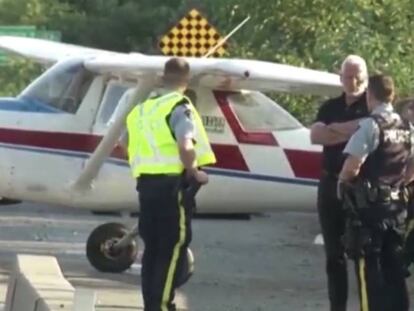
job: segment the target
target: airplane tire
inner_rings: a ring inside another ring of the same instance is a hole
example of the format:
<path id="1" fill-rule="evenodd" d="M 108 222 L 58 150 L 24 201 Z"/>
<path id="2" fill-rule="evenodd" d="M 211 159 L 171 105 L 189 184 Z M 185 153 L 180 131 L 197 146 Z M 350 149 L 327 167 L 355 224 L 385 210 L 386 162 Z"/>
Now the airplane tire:
<path id="1" fill-rule="evenodd" d="M 86 250 L 87 257 L 91 265 L 98 270 L 102 272 L 120 273 L 130 268 L 130 267 L 134 262 L 137 255 L 138 249 L 136 241 L 134 240 L 126 247 L 116 253 L 106 250 L 105 245 L 109 242 L 122 238 L 129 230 L 122 224 L 118 223 L 106 223 L 95 228 L 90 235 L 87 241 Z"/>

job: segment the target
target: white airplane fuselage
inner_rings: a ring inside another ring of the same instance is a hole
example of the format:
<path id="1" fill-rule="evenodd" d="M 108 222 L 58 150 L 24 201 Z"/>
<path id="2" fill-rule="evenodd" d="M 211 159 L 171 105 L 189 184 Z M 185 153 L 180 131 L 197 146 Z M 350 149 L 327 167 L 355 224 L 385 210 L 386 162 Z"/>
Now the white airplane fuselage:
<path id="1" fill-rule="evenodd" d="M 90 189 L 75 190 L 72 186 L 83 170 L 89 158 L 109 128 L 108 123 L 122 94 L 135 84 L 112 77 L 87 72 L 76 60 L 59 63 L 44 73 L 16 98 L 0 99 L 0 195 L 9 198 L 95 210 L 138 209 L 138 197 L 128 164 L 121 149 L 117 147 L 101 168 Z M 316 201 L 316 189 L 320 166 L 320 148 L 310 144 L 309 131 L 278 105 L 260 92 L 233 92 L 215 91 L 207 88 L 193 87 L 197 96 L 196 105 L 202 117 L 218 161 L 215 166 L 207 168 L 211 181 L 198 193 L 198 212 L 203 213 L 247 213 L 284 208 L 314 208 Z"/>

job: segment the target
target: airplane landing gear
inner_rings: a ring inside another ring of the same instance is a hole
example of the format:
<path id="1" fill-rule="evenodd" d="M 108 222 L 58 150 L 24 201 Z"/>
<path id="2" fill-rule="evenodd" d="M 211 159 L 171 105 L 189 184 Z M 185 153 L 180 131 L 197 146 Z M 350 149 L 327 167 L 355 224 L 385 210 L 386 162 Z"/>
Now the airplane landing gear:
<path id="1" fill-rule="evenodd" d="M 135 239 L 138 230 L 137 225 L 131 232 L 123 224 L 117 223 L 106 223 L 95 228 L 90 235 L 87 241 L 86 252 L 88 260 L 93 267 L 102 272 L 120 273 L 130 268 L 130 267 L 135 261 L 138 251 L 138 247 Z"/>
<path id="2" fill-rule="evenodd" d="M 138 251 L 137 243 L 135 238 L 138 236 L 138 228 L 137 224 L 130 232 L 124 224 L 116 223 L 106 223 L 95 228 L 90 235 L 87 242 L 86 251 L 88 260 L 93 267 L 102 272 L 120 273 L 130 268 L 136 258 Z M 190 248 L 187 248 L 187 255 L 184 259 L 181 270 L 179 270 L 175 285 L 176 287 L 180 287 L 188 281 L 194 272 L 194 257 Z"/>

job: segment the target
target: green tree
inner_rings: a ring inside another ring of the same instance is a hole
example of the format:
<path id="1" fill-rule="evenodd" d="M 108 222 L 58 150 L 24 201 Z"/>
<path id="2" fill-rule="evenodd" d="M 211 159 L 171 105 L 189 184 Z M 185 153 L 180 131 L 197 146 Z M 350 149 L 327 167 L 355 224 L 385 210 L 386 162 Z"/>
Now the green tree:
<path id="1" fill-rule="evenodd" d="M 42 67 L 38 64 L 32 61 L 18 57 L 16 58 L 11 58 L 8 63 L 1 66 L 0 83 L 0 96 L 4 97 L 15 96 L 26 87 L 33 78 L 39 75 L 42 71 Z"/>

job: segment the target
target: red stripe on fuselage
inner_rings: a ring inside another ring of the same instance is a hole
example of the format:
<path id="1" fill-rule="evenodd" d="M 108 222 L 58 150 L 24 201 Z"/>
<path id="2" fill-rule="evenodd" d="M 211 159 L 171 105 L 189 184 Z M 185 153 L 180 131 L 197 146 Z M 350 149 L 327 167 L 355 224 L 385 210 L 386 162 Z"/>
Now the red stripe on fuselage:
<path id="1" fill-rule="evenodd" d="M 231 129 L 236 138 L 239 143 L 250 144 L 264 145 L 271 146 L 279 146 L 275 138 L 271 132 L 248 132 L 243 129 L 227 98 L 231 93 L 227 92 L 219 91 L 215 91 L 214 95 L 219 106 Z"/>
<path id="2" fill-rule="evenodd" d="M 238 146 L 232 145 L 212 144 L 212 148 L 217 158 L 217 163 L 213 166 L 219 168 L 236 170 L 243 171 L 249 171 L 248 167 L 240 150 Z"/>
<path id="3" fill-rule="evenodd" d="M 322 154 L 319 152 L 315 152 L 299 150 L 283 149 L 289 161 L 291 167 L 296 177 L 300 178 L 304 178 L 319 179 L 321 170 L 321 164 Z"/>
<path id="4" fill-rule="evenodd" d="M 45 148 L 81 152 L 91 153 L 95 150 L 102 138 L 102 136 L 78 133 L 56 132 L 52 132 L 32 130 L 10 129 L 0 128 L 0 143 L 7 143 L 17 145 L 21 145 L 33 147 Z M 120 146 L 116 146 L 110 156 L 112 157 L 123 159 L 125 158 L 125 154 Z"/>
<path id="5" fill-rule="evenodd" d="M 44 148 L 58 150 L 62 150 L 89 153 L 93 153 L 101 140 L 102 136 L 78 133 L 56 132 L 15 129 L 10 129 L 0 128 L 0 143 L 10 144 L 22 146 Z M 211 144 L 217 158 L 217 163 L 213 166 L 220 168 L 244 171 L 248 171 L 247 165 L 237 145 L 217 144 Z M 126 153 L 122 147 L 116 146 L 111 154 L 111 158 L 126 159 Z"/>

